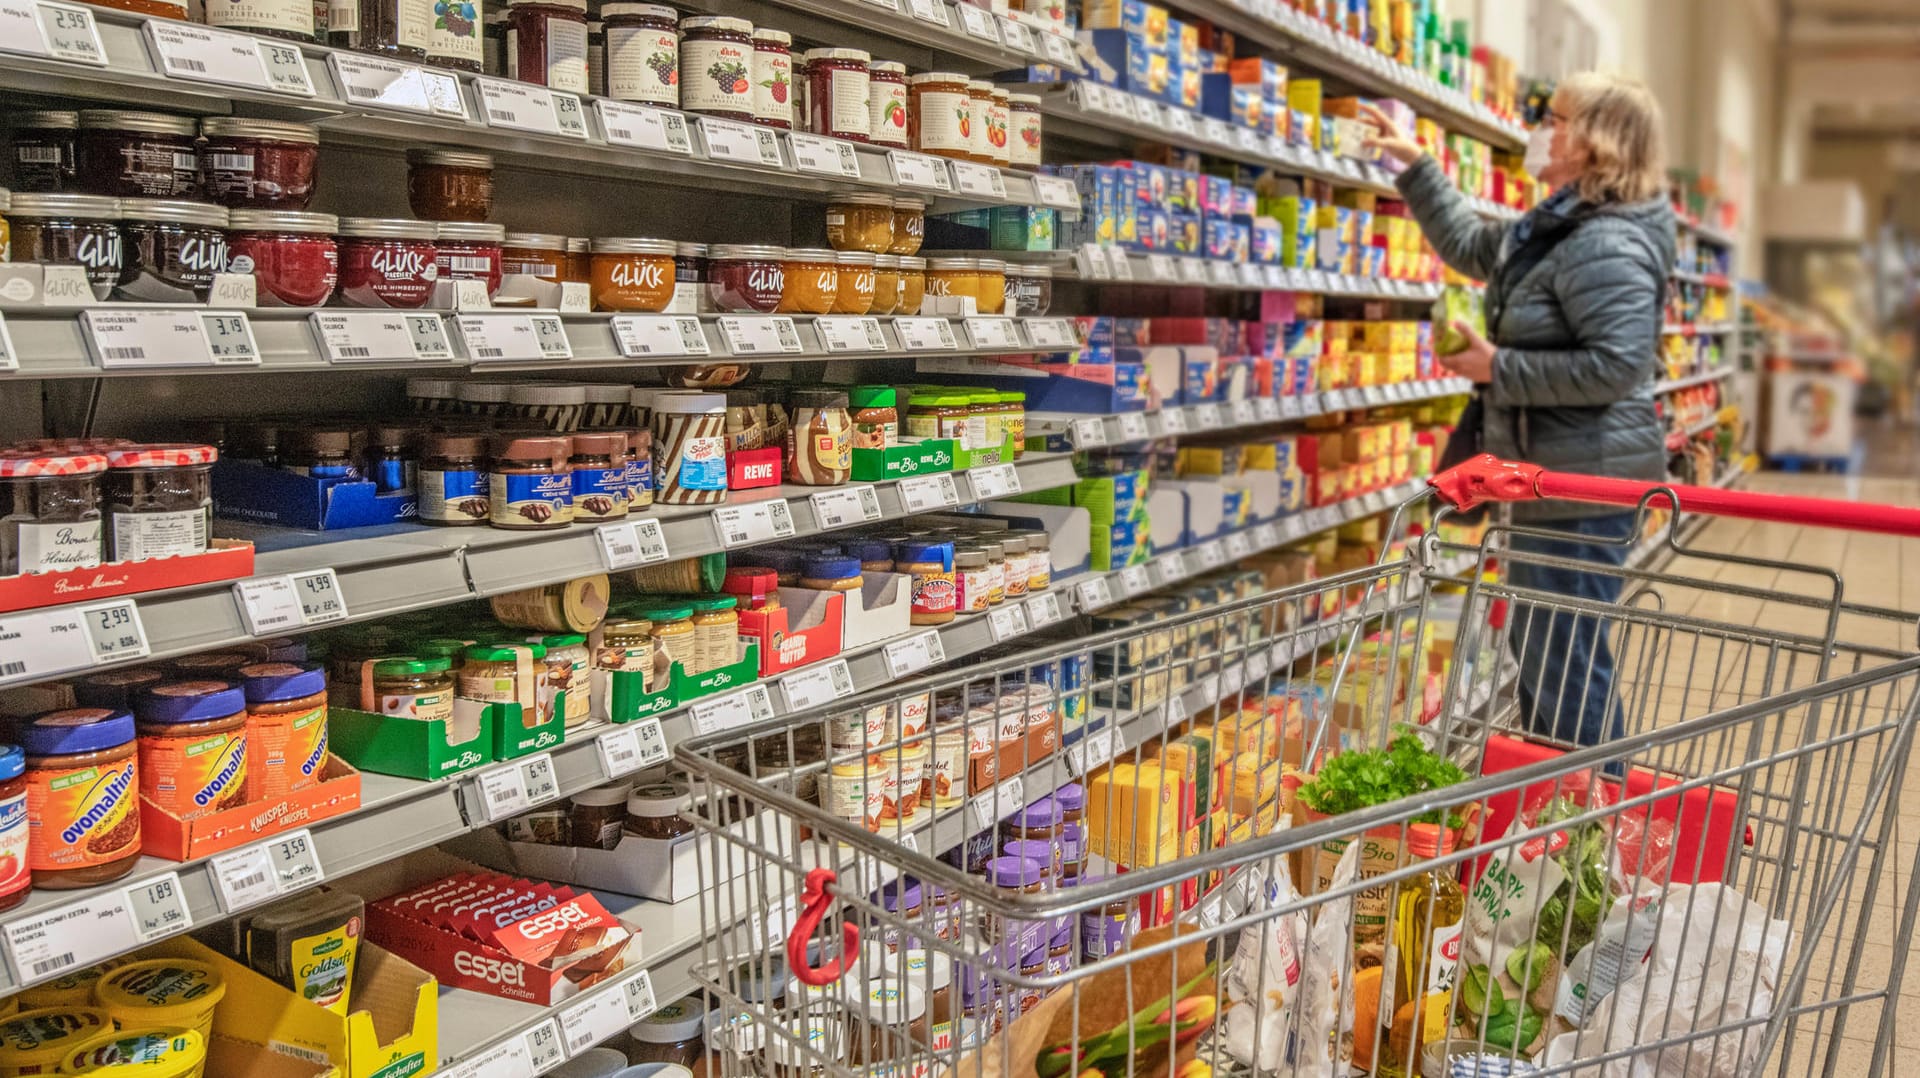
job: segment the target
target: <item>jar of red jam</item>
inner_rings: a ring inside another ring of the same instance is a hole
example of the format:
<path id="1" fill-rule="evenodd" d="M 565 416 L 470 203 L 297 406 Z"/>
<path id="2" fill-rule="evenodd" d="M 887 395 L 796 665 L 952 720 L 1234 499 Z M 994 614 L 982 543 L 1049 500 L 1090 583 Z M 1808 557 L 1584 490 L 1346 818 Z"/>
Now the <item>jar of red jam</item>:
<path id="1" fill-rule="evenodd" d="M 503 245 L 506 234 L 504 225 L 470 222 L 441 222 L 436 229 L 436 274 L 439 279 L 454 280 L 476 280 L 485 282 L 489 298 L 499 291 L 503 273 Z"/>
<path id="2" fill-rule="evenodd" d="M 562 235 L 530 233 L 507 233 L 504 238 L 502 271 L 506 274 L 524 274 L 555 283 L 560 282 L 567 258 L 568 237 Z"/>
<path id="3" fill-rule="evenodd" d="M 906 69 L 904 64 L 891 61 L 874 61 L 869 66 L 869 127 L 871 142 L 904 149 L 908 144 L 908 117 L 909 99 L 906 84 Z"/>
<path id="4" fill-rule="evenodd" d="M 210 294 L 215 274 L 226 271 L 228 260 L 225 230 L 228 225 L 228 211 L 220 207 L 195 202 L 149 199 L 122 199 L 121 204 L 122 267 L 113 298 L 146 302 L 205 302 Z"/>
<path id="5" fill-rule="evenodd" d="M 863 142 L 870 142 L 871 134 L 868 68 L 871 60 L 870 53 L 855 49 L 828 48 L 809 50 L 804 55 L 806 70 L 806 89 L 805 110 L 808 129 L 817 134 Z"/>
<path id="6" fill-rule="evenodd" d="M 680 20 L 681 107 L 687 111 L 742 121 L 754 120 L 752 77 L 754 69 L 753 24 L 747 19 L 719 16 L 699 16 Z"/>
<path id="7" fill-rule="evenodd" d="M 108 196 L 191 199 L 198 195 L 200 165 L 196 147 L 198 124 L 194 119 L 150 112 L 111 110 L 83 110 L 79 112 L 76 145 L 78 187 L 90 193 Z"/>
<path id="8" fill-rule="evenodd" d="M 312 125 L 221 116 L 201 119 L 200 130 L 205 143 L 201 153 L 206 197 L 227 207 L 297 210 L 307 209 L 315 188 L 319 152 L 317 131 Z"/>
<path id="9" fill-rule="evenodd" d="M 509 78 L 582 94 L 589 92 L 587 65 L 588 35 L 585 0 L 509 0 L 507 61 Z"/>
<path id="10" fill-rule="evenodd" d="M 710 251 L 708 292 L 717 311 L 728 313 L 773 313 L 780 302 L 784 281 L 783 262 L 786 250 L 776 246 L 717 244 Z"/>
<path id="11" fill-rule="evenodd" d="M 401 219 L 343 218 L 339 221 L 340 253 L 340 300 L 347 306 L 417 309 L 429 304 L 437 275 L 436 223 Z"/>
<path id="12" fill-rule="evenodd" d="M 792 128 L 796 100 L 794 94 L 790 33 L 763 27 L 755 27 L 752 37 L 753 55 L 753 119 L 756 123 L 781 129 Z"/>
<path id="13" fill-rule="evenodd" d="M 118 199 L 103 196 L 56 193 L 20 193 L 13 195 L 6 216 L 11 226 L 11 262 L 47 265 L 77 265 L 83 267 L 96 299 L 106 300 L 119 280 L 122 258 L 122 241 L 118 223 L 120 212 Z"/>
<path id="14" fill-rule="evenodd" d="M 674 283 L 674 294 L 666 309 L 667 313 L 682 314 L 711 313 L 713 306 L 706 292 L 709 279 L 709 245 L 685 242 L 676 244 Z"/>
<path id="15" fill-rule="evenodd" d="M 458 151 L 417 149 L 408 151 L 408 200 L 410 209 L 419 218 L 430 221 L 486 221 L 490 215 L 493 201 L 492 158 L 488 154 Z"/>
<path id="16" fill-rule="evenodd" d="M 285 211 L 235 210 L 230 212 L 227 240 L 229 273 L 252 273 L 256 284 L 256 304 L 265 307 L 320 307 L 332 296 L 338 281 L 339 252 L 334 237 L 340 222 L 331 214 Z"/>
<path id="17" fill-rule="evenodd" d="M 679 105 L 678 15 L 674 8 L 659 4 L 628 2 L 602 3 L 600 11 L 604 24 L 605 43 L 604 48 L 605 94 L 615 99 L 672 107 Z"/>

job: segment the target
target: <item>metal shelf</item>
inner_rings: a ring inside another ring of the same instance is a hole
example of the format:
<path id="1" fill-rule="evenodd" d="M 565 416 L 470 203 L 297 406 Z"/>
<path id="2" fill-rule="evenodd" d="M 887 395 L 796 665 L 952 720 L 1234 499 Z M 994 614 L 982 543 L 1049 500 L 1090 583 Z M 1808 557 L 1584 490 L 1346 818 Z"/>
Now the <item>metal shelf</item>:
<path id="1" fill-rule="evenodd" d="M 1293 291 L 1340 297 L 1429 303 L 1439 298 L 1444 287 L 1438 283 L 1379 279 L 1314 270 L 1288 269 L 1272 264 L 1236 263 L 1175 254 L 1131 254 L 1118 247 L 1088 245 L 1074 251 L 929 251 L 922 254 L 990 257 L 1026 264 L 1043 264 L 1052 267 L 1056 279 L 1074 279 L 1096 283 L 1195 287 L 1218 291 Z"/>
<path id="2" fill-rule="evenodd" d="M 1677 219 L 1681 229 L 1692 233 L 1701 239 L 1713 244 L 1730 248 L 1736 245 L 1736 241 L 1732 235 L 1695 221 L 1682 217 Z"/>
<path id="3" fill-rule="evenodd" d="M 1678 378 L 1656 382 L 1654 389 L 1655 394 L 1662 394 L 1731 378 L 1735 370 L 1730 366 L 1723 366 L 1715 369 Z"/>
<path id="4" fill-rule="evenodd" d="M 732 16 L 787 31 L 797 39 L 868 51 L 877 59 L 901 61 L 918 70 L 962 70 L 976 77 L 1036 63 L 1054 64 L 1077 70 L 1081 62 L 1069 36 L 1047 32 L 1040 21 L 1018 11 L 995 17 L 981 8 L 971 12 L 944 0 L 682 0 L 682 10 Z"/>
<path id="5" fill-rule="evenodd" d="M 1732 323 L 1710 323 L 1706 324 L 1686 323 L 1667 323 L 1662 326 L 1662 335 L 1682 335 L 1696 337 L 1728 335 L 1735 331 Z"/>
<path id="6" fill-rule="evenodd" d="M 1028 433 L 1066 436 L 1079 449 L 1131 444 L 1155 438 L 1193 433 L 1206 434 L 1311 418 L 1352 410 L 1418 403 L 1469 392 L 1473 384 L 1464 378 L 1443 378 L 1416 382 L 1333 391 L 1276 399 L 1268 398 L 1222 403 L 1164 406 L 1155 411 L 1116 415 L 1076 415 L 1068 413 L 1028 413 Z M 1099 433 L 1095 434 L 1091 425 L 1098 423 Z"/>

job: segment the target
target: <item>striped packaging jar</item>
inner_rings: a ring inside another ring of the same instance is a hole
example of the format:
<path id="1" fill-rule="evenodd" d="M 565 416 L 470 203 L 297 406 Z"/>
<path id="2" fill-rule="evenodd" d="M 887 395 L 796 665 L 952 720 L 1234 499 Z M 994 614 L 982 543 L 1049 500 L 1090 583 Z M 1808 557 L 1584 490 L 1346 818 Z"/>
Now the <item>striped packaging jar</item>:
<path id="1" fill-rule="evenodd" d="M 704 505 L 724 503 L 727 487 L 726 436 L 726 397 L 721 393 L 659 392 L 653 403 L 655 502 L 671 505 Z"/>

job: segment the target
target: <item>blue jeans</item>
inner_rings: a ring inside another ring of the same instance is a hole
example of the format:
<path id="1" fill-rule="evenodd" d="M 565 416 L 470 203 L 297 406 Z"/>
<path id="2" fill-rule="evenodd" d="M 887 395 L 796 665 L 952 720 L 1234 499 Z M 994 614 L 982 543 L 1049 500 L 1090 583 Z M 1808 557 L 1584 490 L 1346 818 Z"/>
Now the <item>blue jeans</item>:
<path id="1" fill-rule="evenodd" d="M 1510 612 L 1510 640 L 1520 667 L 1519 698 L 1522 721 L 1535 736 L 1590 747 L 1625 735 L 1621 704 L 1613 690 L 1614 660 L 1607 642 L 1605 625 L 1598 619 L 1516 601 Z M 1619 576 L 1516 561 L 1510 566 L 1509 579 L 1515 586 L 1598 602 L 1617 602 L 1624 582 Z M 1515 551 L 1621 566 L 1632 548 L 1612 542 L 1588 542 L 1513 535 L 1510 544 Z M 1604 540 L 1627 536 L 1633 528 L 1636 513 L 1627 512 L 1537 524 L 1540 528 Z"/>

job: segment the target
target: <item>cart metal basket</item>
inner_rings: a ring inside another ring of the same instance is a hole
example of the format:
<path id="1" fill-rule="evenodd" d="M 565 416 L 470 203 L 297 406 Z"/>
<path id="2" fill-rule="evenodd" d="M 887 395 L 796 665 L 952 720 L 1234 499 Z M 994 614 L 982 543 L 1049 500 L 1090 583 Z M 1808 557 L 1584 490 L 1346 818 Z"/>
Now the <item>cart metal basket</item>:
<path id="1" fill-rule="evenodd" d="M 1568 497 L 1673 513 L 1701 511 L 1920 534 L 1920 513 L 1555 475 L 1486 459 L 1436 478 L 1437 510 L 1422 497 L 1398 507 L 1382 532 L 1353 535 L 1378 549 L 1373 565 L 1271 591 L 1287 557 L 1259 558 L 1148 600 L 1082 617 L 1051 639 L 814 710 L 685 742 L 675 752 L 693 787 L 706 936 L 696 974 L 711 998 L 710 1057 L 728 1075 L 1428 1075 L 1832 1075 L 1847 1036 L 1873 1041 L 1870 1074 L 1886 1073 L 1920 889 L 1898 897 L 1893 828 L 1917 713 L 1913 618 L 1847 602 L 1832 572 L 1678 545 L 1662 572 L 1569 561 L 1541 530 L 1496 526 L 1463 537 L 1452 513 L 1484 498 Z M 1522 585 L 1573 565 L 1611 577 L 1618 601 L 1582 600 Z M 1789 603 L 1820 631 L 1769 634 L 1729 610 L 1768 601 Z M 1581 716 L 1612 724 L 1599 746 L 1573 744 Z M 1604 646 L 1575 657 L 1563 644 L 1583 624 Z M 1756 569 L 1785 574 L 1778 590 L 1741 585 Z"/>

